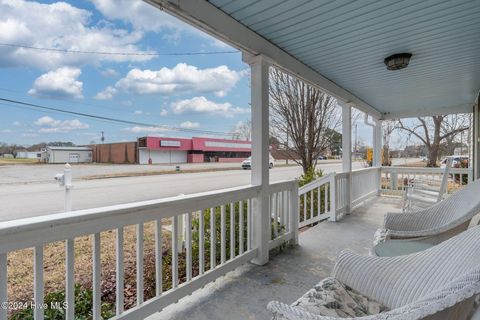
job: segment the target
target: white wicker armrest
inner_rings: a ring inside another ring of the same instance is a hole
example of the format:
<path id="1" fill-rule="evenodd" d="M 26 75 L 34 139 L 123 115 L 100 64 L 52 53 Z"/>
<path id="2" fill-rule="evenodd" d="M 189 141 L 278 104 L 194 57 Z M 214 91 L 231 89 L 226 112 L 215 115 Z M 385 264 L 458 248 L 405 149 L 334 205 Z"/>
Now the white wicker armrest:
<path id="1" fill-rule="evenodd" d="M 389 212 L 384 215 L 384 228 L 393 231 L 397 230 L 412 231 L 417 231 L 419 227 L 418 221 L 424 219 L 425 217 L 426 210 L 422 210 L 409 213 Z"/>
<path id="2" fill-rule="evenodd" d="M 397 285 L 402 280 L 408 279 L 412 277 L 410 268 L 405 268 L 416 254 L 412 254 L 407 256 L 385 257 L 365 256 L 354 253 L 348 250 L 344 250 L 337 257 L 333 272 L 333 277 L 337 278 L 339 281 L 369 297 L 391 308 L 400 305 L 405 298 Z"/>
<path id="3" fill-rule="evenodd" d="M 425 220 L 431 220 L 432 218 L 427 209 L 410 213 L 387 213 L 384 217 L 384 228 L 387 232 L 390 239 L 403 238 L 403 239 L 424 237 L 439 236 L 443 233 L 447 233 L 452 231 L 450 236 L 445 238 L 445 240 L 465 230 L 469 223 L 469 219 L 465 219 L 465 217 L 461 217 L 440 225 L 426 228 L 421 226 L 429 223 Z M 470 218 L 470 214 L 466 217 Z"/>

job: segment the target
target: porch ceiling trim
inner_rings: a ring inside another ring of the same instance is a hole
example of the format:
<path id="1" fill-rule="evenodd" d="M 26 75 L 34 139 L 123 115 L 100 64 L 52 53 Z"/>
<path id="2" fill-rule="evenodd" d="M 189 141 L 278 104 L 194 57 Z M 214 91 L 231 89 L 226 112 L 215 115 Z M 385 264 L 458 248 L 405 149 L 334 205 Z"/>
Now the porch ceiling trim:
<path id="1" fill-rule="evenodd" d="M 368 114 L 377 119 L 382 118 L 382 113 L 350 92 L 298 60 L 280 48 L 245 26 L 208 2 L 203 0 L 143 0 L 162 10 L 164 10 L 186 22 L 248 54 L 255 55 L 261 54 L 272 60 L 276 66 L 306 81 L 311 84 L 320 88 L 336 98 L 345 102 L 352 103 L 358 109 Z"/>
<path id="2" fill-rule="evenodd" d="M 381 119 L 382 120 L 398 119 L 415 117 L 430 116 L 443 115 L 448 114 L 469 113 L 473 113 L 473 104 L 462 104 L 460 105 L 450 106 L 435 108 L 436 109 L 427 108 L 419 106 L 414 111 L 398 112 L 392 112 L 384 113 Z"/>

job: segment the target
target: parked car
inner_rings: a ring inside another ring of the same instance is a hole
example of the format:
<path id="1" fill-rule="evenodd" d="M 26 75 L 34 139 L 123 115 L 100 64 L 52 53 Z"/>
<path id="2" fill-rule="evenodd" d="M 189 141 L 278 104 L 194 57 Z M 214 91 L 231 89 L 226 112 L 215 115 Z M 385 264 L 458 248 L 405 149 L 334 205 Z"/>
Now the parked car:
<path id="1" fill-rule="evenodd" d="M 441 162 L 440 168 L 445 168 L 447 161 L 450 157 L 452 160 L 452 166 L 453 168 L 457 168 L 462 167 L 461 165 L 463 162 L 464 166 L 464 167 L 468 167 L 469 156 L 446 156 Z"/>
<path id="2" fill-rule="evenodd" d="M 242 167 L 244 170 L 251 169 L 251 155 L 250 157 L 243 161 L 242 163 Z M 270 153 L 269 158 L 269 168 L 271 169 L 273 168 L 275 164 L 275 160 Z"/>
<path id="3" fill-rule="evenodd" d="M 317 160 L 327 160 L 327 157 L 322 155 L 319 155 L 317 158 Z"/>

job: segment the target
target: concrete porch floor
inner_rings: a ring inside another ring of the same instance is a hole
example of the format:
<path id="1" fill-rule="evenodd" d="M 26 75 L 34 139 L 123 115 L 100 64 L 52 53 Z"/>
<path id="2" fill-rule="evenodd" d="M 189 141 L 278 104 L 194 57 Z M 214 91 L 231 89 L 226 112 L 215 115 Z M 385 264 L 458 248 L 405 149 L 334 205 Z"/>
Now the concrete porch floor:
<path id="1" fill-rule="evenodd" d="M 299 240 L 299 246 L 287 249 L 271 257 L 269 263 L 263 267 L 249 264 L 243 266 L 181 300 L 177 303 L 149 317 L 150 320 L 192 319 L 197 320 L 227 319 L 231 320 L 258 319 L 270 319 L 271 315 L 266 309 L 267 303 L 272 300 L 277 300 L 287 303 L 292 303 L 322 279 L 331 273 L 337 254 L 344 249 L 349 249 L 362 254 L 367 254 L 372 244 L 374 231 L 382 224 L 384 212 L 392 211 L 397 212 L 401 211 L 401 202 L 400 198 L 384 197 L 376 197 L 367 201 L 355 209 L 352 214 L 348 215 L 338 222 L 332 222 L 326 221 L 300 233 Z"/>

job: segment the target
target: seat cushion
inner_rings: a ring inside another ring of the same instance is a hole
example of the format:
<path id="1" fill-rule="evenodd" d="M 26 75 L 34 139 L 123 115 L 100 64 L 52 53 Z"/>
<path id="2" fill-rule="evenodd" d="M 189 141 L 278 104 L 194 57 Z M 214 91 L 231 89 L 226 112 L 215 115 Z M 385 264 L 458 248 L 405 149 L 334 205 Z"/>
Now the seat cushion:
<path id="1" fill-rule="evenodd" d="M 311 313 L 318 315 L 337 317 L 341 318 L 358 317 L 377 314 L 389 310 L 386 306 L 365 296 L 349 287 L 332 277 L 328 277 L 323 280 L 294 303 L 291 306 L 301 308 Z"/>

